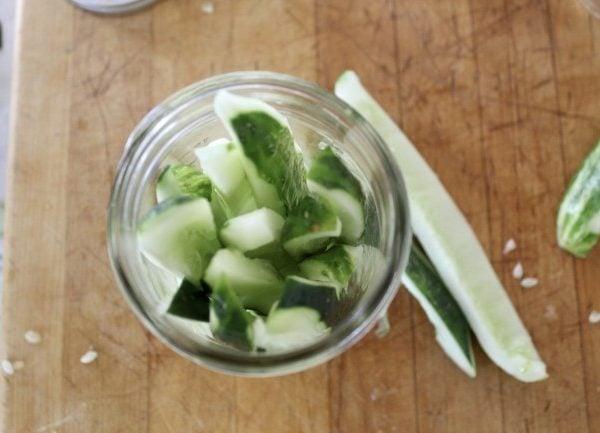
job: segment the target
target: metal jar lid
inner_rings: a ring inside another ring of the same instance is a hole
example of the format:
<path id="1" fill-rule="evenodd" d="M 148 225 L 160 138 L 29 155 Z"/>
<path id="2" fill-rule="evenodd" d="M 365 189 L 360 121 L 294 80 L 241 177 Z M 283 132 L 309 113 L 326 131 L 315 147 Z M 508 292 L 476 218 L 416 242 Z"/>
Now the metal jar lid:
<path id="1" fill-rule="evenodd" d="M 105 14 L 117 14 L 131 12 L 147 6 L 155 2 L 157 0 L 69 0 L 75 5 L 86 10 L 93 12 Z"/>

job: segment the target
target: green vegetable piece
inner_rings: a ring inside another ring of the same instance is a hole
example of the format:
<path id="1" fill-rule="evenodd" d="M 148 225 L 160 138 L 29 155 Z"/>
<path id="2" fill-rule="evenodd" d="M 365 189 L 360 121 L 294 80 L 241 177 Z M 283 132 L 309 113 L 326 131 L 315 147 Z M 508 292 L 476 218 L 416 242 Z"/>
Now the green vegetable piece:
<path id="1" fill-rule="evenodd" d="M 290 276 L 286 278 L 284 290 L 280 300 L 270 312 L 265 321 L 259 319 L 254 322 L 254 331 L 256 346 L 267 351 L 272 352 L 291 350 L 310 345 L 328 333 L 330 329 L 326 322 L 331 316 L 338 302 L 336 288 L 321 282 L 315 282 L 296 276 Z"/>
<path id="2" fill-rule="evenodd" d="M 301 307 L 311 308 L 319 313 L 321 320 L 326 321 L 331 317 L 338 300 L 337 287 L 323 282 L 312 281 L 298 276 L 288 276 L 285 281 L 283 292 L 276 308 L 280 310 L 288 308 Z"/>
<path id="3" fill-rule="evenodd" d="M 256 320 L 254 316 L 245 310 L 239 298 L 231 287 L 226 277 L 222 275 L 213 287 L 210 305 L 210 328 L 214 337 L 229 345 L 239 349 L 249 351 L 253 350 L 253 340 L 252 323 Z"/>
<path id="4" fill-rule="evenodd" d="M 283 249 L 281 245 L 278 245 L 257 250 L 247 253 L 248 257 L 264 259 L 273 265 L 280 275 L 285 277 L 292 274 L 297 275 L 300 271 L 297 262 Z"/>
<path id="5" fill-rule="evenodd" d="M 238 250 L 228 249 L 221 249 L 212 258 L 204 276 L 206 282 L 214 289 L 221 277 L 226 276 L 233 289 L 245 308 L 252 309 L 262 314 L 268 314 L 271 307 L 280 297 L 283 286 L 283 280 L 275 268 L 267 261 L 260 259 L 252 259 L 245 256 Z"/>
<path id="6" fill-rule="evenodd" d="M 215 98 L 215 111 L 230 133 L 241 152 L 244 169 L 259 207 L 267 207 L 283 215 L 296 205 L 307 192 L 305 169 L 302 156 L 296 149 L 293 138 L 286 119 L 271 106 L 257 99 L 234 95 L 226 91 L 220 91 Z"/>
<path id="7" fill-rule="evenodd" d="M 206 287 L 196 286 L 188 280 L 184 278 L 178 290 L 174 296 L 167 311 L 170 314 L 183 318 L 207 322 L 209 319 L 209 305 L 210 301 Z"/>
<path id="8" fill-rule="evenodd" d="M 282 230 L 282 239 L 283 247 L 294 259 L 299 259 L 305 256 L 323 251 L 336 238 L 340 235 L 342 226 L 340 221 L 328 203 L 315 196 L 307 195 L 291 210 L 286 220 Z"/>
<path id="9" fill-rule="evenodd" d="M 427 257 L 417 246 L 413 245 L 406 270 L 403 276 L 403 282 L 408 291 L 415 297 L 425 312 L 430 322 L 434 325 L 436 332 L 436 339 L 447 355 L 470 377 L 475 377 L 476 373 L 474 356 L 471 343 L 470 328 L 464 315 L 436 270 Z"/>
<path id="10" fill-rule="evenodd" d="M 559 246 L 574 255 L 583 258 L 588 254 L 597 242 L 600 236 L 600 140 L 584 161 L 582 165 L 571 181 L 560 205 L 557 221 L 557 237 Z"/>
<path id="11" fill-rule="evenodd" d="M 529 334 L 495 272 L 472 228 L 435 173 L 400 129 L 362 85 L 354 72 L 348 70 L 337 79 L 335 86 L 335 94 L 354 108 L 372 125 L 388 146 L 392 156 L 404 175 L 410 204 L 412 228 L 427 254 L 460 307 L 484 350 L 497 365 L 517 379 L 527 382 L 542 380 L 547 377 L 546 366 L 538 354 Z"/>
<path id="12" fill-rule="evenodd" d="M 321 320 L 319 312 L 311 308 L 301 306 L 281 309 L 273 309 L 265 321 L 259 319 L 254 322 L 254 331 L 256 346 L 269 352 L 278 352 L 296 349 L 307 346 L 315 342 L 327 334 L 331 329 Z"/>
<path id="13" fill-rule="evenodd" d="M 219 205 L 229 218 L 249 212 L 257 208 L 253 193 L 243 169 L 240 152 L 234 143 L 226 139 L 218 139 L 205 146 L 196 148 L 195 153 L 205 174 L 211 179 L 214 189 L 213 194 L 218 193 Z"/>
<path id="14" fill-rule="evenodd" d="M 346 288 L 352 275 L 356 266 L 357 247 L 345 245 L 335 245 L 327 251 L 307 258 L 298 264 L 303 276 L 311 280 L 327 282 L 334 285 L 339 289 Z"/>
<path id="15" fill-rule="evenodd" d="M 360 183 L 334 152 L 331 147 L 326 147 L 317 154 L 307 175 L 309 188 L 324 199 L 328 201 L 342 222 L 342 230 L 341 237 L 348 242 L 356 243 L 363 234 L 365 226 L 364 203 L 364 197 Z"/>
<path id="16" fill-rule="evenodd" d="M 198 285 L 211 256 L 220 248 L 213 216 L 210 204 L 206 198 L 193 198 L 186 195 L 165 200 L 149 211 L 143 218 L 138 226 L 137 236 L 140 249 L 150 260 L 168 270 L 188 279 L 194 284 Z"/>
<path id="17" fill-rule="evenodd" d="M 174 164 L 166 167 L 159 176 L 156 187 L 156 196 L 159 203 L 167 199 L 179 196 L 188 196 L 196 198 L 202 197 L 211 200 L 212 187 L 210 179 L 193 166 L 184 164 Z"/>
<path id="18" fill-rule="evenodd" d="M 281 231 L 284 224 L 284 220 L 282 216 L 268 208 L 261 208 L 254 211 L 232 218 L 225 222 L 220 232 L 220 238 L 226 246 L 235 248 L 243 252 L 253 251 L 262 248 L 266 248 L 275 244 L 279 244 L 281 237 Z"/>

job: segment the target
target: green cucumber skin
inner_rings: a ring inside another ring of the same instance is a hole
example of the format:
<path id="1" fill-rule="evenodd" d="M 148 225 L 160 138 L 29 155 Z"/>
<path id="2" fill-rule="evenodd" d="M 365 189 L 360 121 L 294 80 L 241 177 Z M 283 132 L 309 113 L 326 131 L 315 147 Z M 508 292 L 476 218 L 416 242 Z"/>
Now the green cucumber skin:
<path id="1" fill-rule="evenodd" d="M 356 266 L 355 259 L 347 249 L 349 247 L 342 245 L 336 245 L 322 253 L 309 257 L 298 264 L 303 276 L 309 279 L 328 282 L 335 284 L 342 289 L 347 286 Z"/>
<path id="2" fill-rule="evenodd" d="M 557 221 L 557 234 L 558 244 L 567 251 L 578 257 L 585 258 L 600 238 L 600 234 L 591 228 L 590 224 L 593 218 L 600 218 L 600 180 L 600 140 L 586 158 L 578 171 L 572 179 L 563 198 L 559 209 Z"/>
<path id="3" fill-rule="evenodd" d="M 357 244 L 363 234 L 365 226 L 365 197 L 360 183 L 330 146 L 320 150 L 314 159 L 307 174 L 308 187 L 311 191 L 317 194 L 324 200 L 328 202 L 342 223 L 342 229 L 341 238 L 348 243 Z"/>
<path id="4" fill-rule="evenodd" d="M 275 188 L 287 211 L 294 207 L 307 192 L 306 179 L 306 172 L 301 154 L 297 153 L 290 130 L 268 114 L 259 111 L 238 113 L 231 121 L 232 126 L 235 131 L 245 155 L 256 166 L 258 174 L 262 179 Z"/>
<path id="5" fill-rule="evenodd" d="M 211 320 L 211 330 L 215 338 L 220 340 L 225 343 L 241 350 L 250 351 L 253 349 L 252 324 L 255 318 L 244 309 L 240 300 L 232 289 L 225 277 L 221 277 L 213 288 L 210 305 L 211 314 L 215 316 Z"/>
<path id="6" fill-rule="evenodd" d="M 326 321 L 331 318 L 334 309 L 338 301 L 337 291 L 336 287 L 319 282 L 307 280 L 296 276 L 288 276 L 285 281 L 282 295 L 276 307 L 279 310 L 288 308 L 303 307 L 310 308 L 318 312 L 322 320 Z"/>
<path id="7" fill-rule="evenodd" d="M 157 183 L 157 199 L 160 195 L 159 201 L 178 196 L 188 196 L 196 198 L 202 197 L 211 200 L 212 188 L 212 184 L 208 176 L 204 175 L 196 168 L 190 165 L 184 164 L 176 164 L 165 167 L 159 176 Z"/>
<path id="8" fill-rule="evenodd" d="M 432 307 L 435 309 L 469 361 L 473 366 L 475 361 L 473 355 L 470 330 L 468 323 L 462 311 L 432 264 L 422 251 L 413 244 L 411 251 L 405 273 L 424 296 Z"/>
<path id="9" fill-rule="evenodd" d="M 317 236 L 320 232 L 329 233 L 334 233 L 340 224 L 339 220 L 329 204 L 316 196 L 306 195 L 300 201 L 290 212 L 284 224 L 282 231 L 282 243 L 284 248 L 293 257 L 297 259 L 305 255 L 313 254 L 323 250 L 332 243 L 334 237 L 328 234 L 324 234 L 322 238 Z M 316 239 L 312 239 L 309 243 L 298 248 L 292 246 L 295 240 L 307 235 L 314 235 Z"/>
<path id="10" fill-rule="evenodd" d="M 316 156 L 311 165 L 307 175 L 307 178 L 329 189 L 340 189 L 352 195 L 358 201 L 362 203 L 364 201 L 364 197 L 360 183 L 334 152 L 332 148 L 329 146 L 320 151 Z"/>
<path id="11" fill-rule="evenodd" d="M 276 247 L 271 246 L 246 253 L 249 258 L 257 258 L 265 260 L 271 263 L 276 270 L 284 277 L 291 275 L 298 274 L 300 271 L 297 263 L 280 245 L 274 246 Z"/>
<path id="12" fill-rule="evenodd" d="M 184 278 L 178 290 L 174 296 L 168 308 L 167 313 L 180 317 L 193 320 L 208 322 L 209 318 L 209 310 L 210 298 L 209 298 L 206 284 L 199 287 L 188 280 Z"/>

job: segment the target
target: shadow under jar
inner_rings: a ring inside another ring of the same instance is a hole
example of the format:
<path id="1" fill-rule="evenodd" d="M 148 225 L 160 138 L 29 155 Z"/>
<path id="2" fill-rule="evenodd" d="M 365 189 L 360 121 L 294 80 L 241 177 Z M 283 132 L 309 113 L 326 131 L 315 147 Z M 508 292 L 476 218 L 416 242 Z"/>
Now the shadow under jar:
<path id="1" fill-rule="evenodd" d="M 162 341 L 179 354 L 210 369 L 231 374 L 254 376 L 272 376 L 300 371 L 324 362 L 343 352 L 367 333 L 385 312 L 397 291 L 407 261 L 411 238 L 406 193 L 401 174 L 384 142 L 361 116 L 338 98 L 314 84 L 291 76 L 267 72 L 236 72 L 214 77 L 194 84 L 178 92 L 153 109 L 134 130 L 128 140 L 113 185 L 108 214 L 108 248 L 112 267 L 121 291 L 145 326 Z M 303 152 L 305 160 L 310 160 L 323 145 L 331 145 L 339 153 L 361 183 L 366 197 L 366 226 L 363 243 L 375 248 L 365 248 L 350 282 L 345 300 L 340 305 L 330 332 L 309 346 L 281 352 L 246 352 L 226 346 L 212 337 L 207 324 L 181 319 L 165 313 L 166 307 L 179 282 L 176 277 L 147 260 L 138 247 L 136 233 L 138 222 L 156 203 L 154 191 L 157 178 L 162 168 L 174 161 L 198 165 L 193 149 L 228 135 L 214 111 L 213 103 L 216 93 L 222 88 L 239 95 L 258 98 L 272 106 L 287 117 L 295 140 Z"/>

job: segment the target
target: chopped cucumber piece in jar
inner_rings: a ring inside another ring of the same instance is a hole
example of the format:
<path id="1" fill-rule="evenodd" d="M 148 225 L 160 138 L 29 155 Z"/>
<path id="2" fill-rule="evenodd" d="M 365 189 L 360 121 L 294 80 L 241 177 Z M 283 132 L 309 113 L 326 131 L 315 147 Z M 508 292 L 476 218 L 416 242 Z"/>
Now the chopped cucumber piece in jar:
<path id="1" fill-rule="evenodd" d="M 220 232 L 220 237 L 222 241 L 226 246 L 235 248 L 243 252 L 250 252 L 255 251 L 260 248 L 264 249 L 280 243 L 281 233 L 284 223 L 283 217 L 269 208 L 262 208 L 233 218 L 225 222 Z"/>
<path id="2" fill-rule="evenodd" d="M 292 208 L 286 220 L 282 230 L 282 241 L 284 249 L 295 259 L 299 259 L 305 256 L 323 251 L 341 234 L 341 223 L 331 207 L 328 203 L 315 196 L 306 195 L 296 206 Z"/>
<path id="3" fill-rule="evenodd" d="M 168 308 L 167 313 L 187 319 L 202 321 L 209 321 L 209 307 L 210 299 L 208 294 L 211 289 L 202 283 L 199 286 L 192 283 L 187 279 L 183 279 Z"/>
<path id="4" fill-rule="evenodd" d="M 232 249 L 220 249 L 213 257 L 205 273 L 205 281 L 214 289 L 221 277 L 225 276 L 245 308 L 252 309 L 262 314 L 268 314 L 271 307 L 280 297 L 283 287 L 283 280 L 275 268 L 267 260 L 248 258 L 240 251 Z"/>
<path id="5" fill-rule="evenodd" d="M 340 219 L 342 224 L 341 238 L 346 241 L 352 243 L 358 242 L 364 231 L 365 224 L 364 205 L 364 197 L 360 183 L 329 146 L 319 152 L 316 156 L 311 165 L 307 176 L 309 189 L 328 202 Z"/>
<path id="6" fill-rule="evenodd" d="M 142 252 L 153 262 L 179 275 L 188 279 L 194 284 L 198 285 L 212 254 L 220 248 L 213 216 L 210 204 L 207 199 L 182 196 L 165 200 L 149 211 L 143 218 L 138 227 L 137 234 L 138 244 Z"/>
<path id="7" fill-rule="evenodd" d="M 249 351 L 253 350 L 254 346 L 253 327 L 251 327 L 256 317 L 245 310 L 239 298 L 229 283 L 227 276 L 221 276 L 213 287 L 210 305 L 210 328 L 215 338 L 227 344 L 239 349 Z"/>
<path id="8" fill-rule="evenodd" d="M 159 203 L 167 199 L 180 196 L 188 196 L 197 198 L 201 197 L 211 200 L 212 186 L 209 177 L 203 174 L 196 168 L 190 165 L 184 164 L 174 164 L 166 167 L 161 173 L 157 181 L 156 188 L 156 198 Z"/>
<path id="9" fill-rule="evenodd" d="M 297 150 L 286 118 L 271 106 L 258 99 L 235 95 L 223 90 L 218 92 L 215 101 L 215 111 L 226 127 L 240 151 L 244 171 L 251 186 L 258 206 L 267 207 L 284 216 L 307 194 L 306 173 L 302 156 Z"/>

